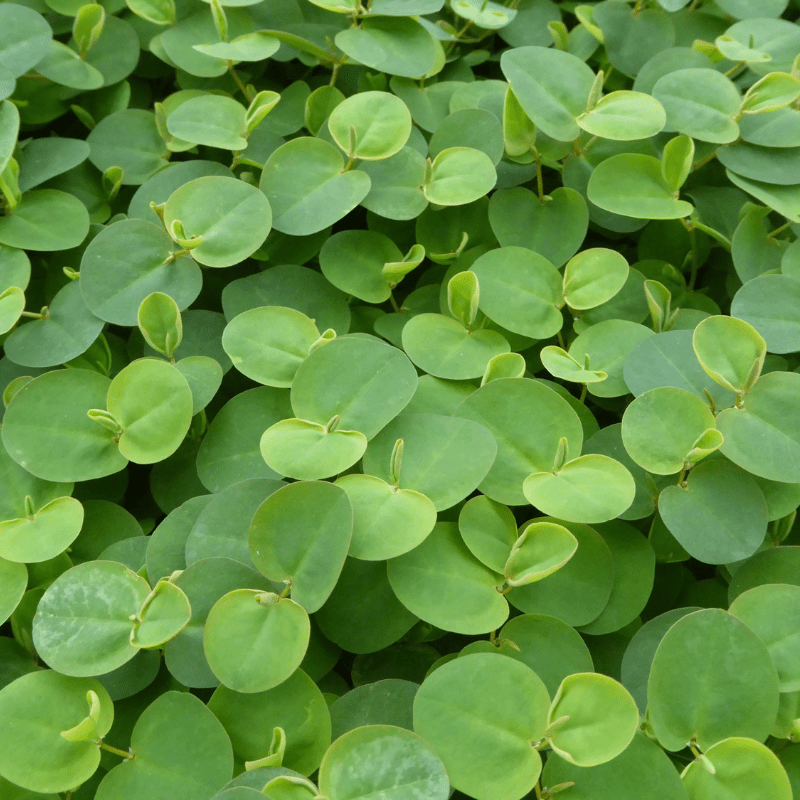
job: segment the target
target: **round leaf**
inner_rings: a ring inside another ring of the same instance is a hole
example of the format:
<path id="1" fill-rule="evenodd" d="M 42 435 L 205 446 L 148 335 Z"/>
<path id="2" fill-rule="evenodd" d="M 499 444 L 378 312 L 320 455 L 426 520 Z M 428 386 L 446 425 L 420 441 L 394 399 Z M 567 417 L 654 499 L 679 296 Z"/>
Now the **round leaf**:
<path id="1" fill-rule="evenodd" d="M 430 744 L 413 732 L 389 725 L 368 725 L 349 732 L 338 738 L 327 752 L 322 762 L 318 779 L 320 791 L 333 800 L 354 800 L 373 796 L 377 793 L 389 800 L 446 800 L 450 785 L 445 767 Z M 381 764 L 383 768 L 376 771 L 375 764 Z"/>
<path id="2" fill-rule="evenodd" d="M 299 666 L 306 652 L 310 635 L 310 623 L 306 611 L 295 602 L 272 593 L 248 589 L 237 589 L 223 596 L 209 612 L 204 629 L 203 643 L 205 655 L 211 670 L 224 685 L 237 692 L 249 693 L 264 692 L 284 682 Z"/>
<path id="3" fill-rule="evenodd" d="M 426 495 L 416 491 L 395 488 L 379 478 L 371 475 L 355 475 L 339 477 L 335 484 L 345 490 L 353 508 L 353 530 L 349 553 L 354 558 L 372 561 L 382 561 L 395 557 L 411 550 L 421 543 L 433 529 L 436 522 L 436 507 Z"/>
<path id="4" fill-rule="evenodd" d="M 526 478 L 523 484 L 523 491 L 529 502 L 545 513 L 571 522 L 590 523 L 604 522 L 617 517 L 630 507 L 635 494 L 635 483 L 629 471 L 619 462 L 607 456 L 588 454 L 568 462 L 555 474 L 551 471 L 534 473 Z"/>
<path id="5" fill-rule="evenodd" d="M 635 462 L 648 472 L 660 475 L 669 475 L 679 472 L 696 443 L 707 431 L 715 427 L 715 421 L 708 405 L 685 389 L 664 386 L 642 393 L 626 408 L 622 423 L 622 436 L 625 448 Z"/>
<path id="6" fill-rule="evenodd" d="M 24 675 L 7 685 L 0 693 L 0 712 L 6 721 L 1 734 L 3 746 L 0 750 L 0 775 L 15 784 L 35 793 L 65 792 L 91 778 L 100 764 L 100 749 L 93 741 L 85 739 L 71 740 L 62 737 L 62 731 L 69 731 L 86 719 L 91 709 L 86 697 L 93 694 L 99 703 L 99 715 L 92 721 L 97 737 L 105 736 L 113 721 L 113 705 L 107 692 L 98 681 L 88 678 L 67 677 L 51 670 L 39 670 Z"/>
<path id="7" fill-rule="evenodd" d="M 461 539 L 455 523 L 438 523 L 431 534 L 415 549 L 388 562 L 389 581 L 397 597 L 409 611 L 421 619 L 445 630 L 469 634 L 486 633 L 501 626 L 508 616 L 508 606 L 496 587 L 502 584 L 502 578 L 474 558 Z"/>
<path id="8" fill-rule="evenodd" d="M 732 737 L 716 743 L 703 754 L 703 760 L 696 760 L 689 764 L 680 776 L 688 791 L 690 799 L 711 798 L 723 800 L 744 800 L 756 792 L 767 793 L 776 800 L 790 800 L 793 795 L 789 777 L 775 754 L 764 745 L 745 737 Z M 710 762 L 713 773 L 707 767 Z"/>
<path id="9" fill-rule="evenodd" d="M 342 102 L 335 108 L 328 119 L 328 128 L 334 140 L 348 156 L 363 160 L 378 160 L 390 157 L 401 150 L 406 143 L 411 132 L 412 120 L 408 108 L 400 98 L 386 92 L 368 91 L 353 95 Z"/>
<path id="10" fill-rule="evenodd" d="M 774 722 L 778 705 L 778 675 L 767 648 L 755 634 L 741 622 L 726 612 L 718 609 L 705 609 L 688 615 L 674 623 L 662 640 L 655 654 L 648 684 L 648 710 L 650 723 L 661 746 L 670 751 L 682 750 L 692 738 L 703 751 L 720 741 L 732 736 L 747 736 L 761 743 L 766 739 Z"/>
<path id="11" fill-rule="evenodd" d="M 66 571 L 50 585 L 39 602 L 33 624 L 33 641 L 37 651 L 49 666 L 66 675 L 85 677 L 107 673 L 129 661 L 137 652 L 129 641 L 133 623 L 131 618 L 137 615 L 150 590 L 146 581 L 120 563 L 100 560 L 78 565 Z"/>
<path id="12" fill-rule="evenodd" d="M 563 288 L 564 298 L 570 308 L 581 310 L 593 308 L 607 302 L 621 290 L 627 280 L 629 271 L 626 259 L 616 251 L 604 248 L 592 248 L 583 251 L 569 260 L 564 271 Z"/>
<path id="13" fill-rule="evenodd" d="M 520 799 L 534 787 L 541 771 L 541 759 L 533 745 L 544 736 L 549 696 L 543 683 L 528 666 L 497 654 L 477 653 L 456 659 L 440 667 L 427 677 L 418 691 L 414 703 L 414 729 L 432 745 L 443 761 L 453 787 L 479 800 Z M 527 702 L 519 703 L 520 696 L 524 696 Z"/>
<path id="14" fill-rule="evenodd" d="M 43 374 L 26 384 L 14 397 L 6 411 L 2 428 L 3 443 L 9 455 L 24 468 L 43 480 L 64 481 L 92 480 L 118 472 L 128 464 L 113 440 L 114 433 L 86 416 L 90 409 L 104 407 L 110 382 L 104 375 L 83 370 L 59 370 Z"/>
<path id="15" fill-rule="evenodd" d="M 293 309 L 276 306 L 266 306 L 252 309 L 236 316 L 226 326 L 222 339 L 222 345 L 237 369 L 243 374 L 255 381 L 266 385 L 284 388 L 290 387 L 299 366 L 308 355 L 313 344 L 319 339 L 319 332 L 314 322 L 304 314 Z"/>
<path id="16" fill-rule="evenodd" d="M 431 164 L 430 172 L 423 187 L 424 195 L 429 202 L 444 206 L 456 206 L 471 203 L 486 195 L 496 185 L 497 175 L 491 159 L 483 152 L 470 147 L 450 147 L 438 153 Z"/>
<path id="17" fill-rule="evenodd" d="M 292 598 L 310 613 L 319 610 L 334 588 L 349 548 L 353 525 L 353 512 L 345 490 L 329 482 L 296 482 L 271 494 L 257 510 L 251 524 L 249 536 L 250 552 L 256 567 L 271 580 L 287 582 L 292 588 Z"/>
<path id="18" fill-rule="evenodd" d="M 370 179 L 364 172 L 357 170 L 344 171 L 344 160 L 336 147 L 322 140 L 309 137 L 300 137 L 281 146 L 270 156 L 262 172 L 259 186 L 266 196 L 273 213 L 272 223 L 275 230 L 294 236 L 303 236 L 318 232 L 338 221 L 359 204 L 370 191 Z"/>
<path id="19" fill-rule="evenodd" d="M 192 394 L 188 384 L 180 372 L 167 362 L 156 359 L 139 359 L 126 367 L 116 376 L 109 386 L 107 400 L 108 410 L 120 425 L 119 446 L 121 454 L 135 463 L 145 464 L 158 462 L 168 457 L 177 450 L 189 428 L 192 416 Z"/>
<path id="20" fill-rule="evenodd" d="M 202 243 L 191 250 L 192 257 L 200 264 L 212 267 L 229 267 L 250 257 L 264 242 L 272 226 L 272 210 L 263 193 L 246 182 L 226 177 L 210 176 L 189 181 L 171 195 L 164 210 L 164 223 L 169 230 L 175 221 L 180 221 L 187 238 L 202 237 Z"/>
<path id="21" fill-rule="evenodd" d="M 608 676 L 595 673 L 578 673 L 566 677 L 562 682 L 553 700 L 549 713 L 547 738 L 554 752 L 569 762 L 581 767 L 590 767 L 605 763 L 620 755 L 630 744 L 639 725 L 639 713 L 635 701 L 622 685 Z"/>

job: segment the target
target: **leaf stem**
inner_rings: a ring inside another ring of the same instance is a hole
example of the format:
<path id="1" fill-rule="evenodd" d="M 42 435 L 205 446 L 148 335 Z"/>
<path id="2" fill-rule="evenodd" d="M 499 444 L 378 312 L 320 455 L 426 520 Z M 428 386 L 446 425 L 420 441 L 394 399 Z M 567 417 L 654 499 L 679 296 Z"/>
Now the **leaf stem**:
<path id="1" fill-rule="evenodd" d="M 581 403 L 585 403 L 585 399 L 587 394 L 588 388 L 588 384 L 584 383 L 582 387 L 581 393 L 579 399 Z"/>
<path id="2" fill-rule="evenodd" d="M 393 309 L 396 313 L 402 313 L 400 308 L 397 303 L 395 298 L 394 297 L 392 292 L 390 290 L 390 294 L 389 299 Z"/>
<path id="3" fill-rule="evenodd" d="M 745 61 L 739 61 L 732 67 L 723 74 L 727 77 L 729 77 L 739 70 L 748 63 Z"/>
<path id="4" fill-rule="evenodd" d="M 247 88 L 234 68 L 232 60 L 227 60 L 227 68 L 232 77 L 245 98 L 250 103 L 254 98 Z"/>
<path id="5" fill-rule="evenodd" d="M 107 744 L 102 739 L 98 739 L 94 741 L 100 748 L 113 753 L 127 760 L 131 760 L 136 756 L 131 750 L 125 751 Z"/>
<path id="6" fill-rule="evenodd" d="M 767 235 L 767 239 L 770 240 L 772 239 L 795 223 L 791 221 L 787 221 L 786 223 L 780 226 L 768 234 Z"/>
<path id="7" fill-rule="evenodd" d="M 542 170 L 542 162 L 541 155 L 536 147 L 532 147 L 532 151 L 534 155 L 536 168 L 536 175 L 538 196 L 540 205 L 544 205 L 544 192 Z"/>
<path id="8" fill-rule="evenodd" d="M 43 314 L 36 312 L 31 312 L 23 311 L 20 316 L 29 318 L 38 319 L 44 319 Z"/>
<path id="9" fill-rule="evenodd" d="M 332 87 L 335 86 L 339 71 L 341 69 L 342 63 L 337 61 L 333 66 L 331 77 L 330 81 L 328 85 Z"/>
<path id="10" fill-rule="evenodd" d="M 716 157 L 716 149 L 710 154 L 692 166 L 692 170 L 693 172 L 699 169 L 712 160 Z"/>

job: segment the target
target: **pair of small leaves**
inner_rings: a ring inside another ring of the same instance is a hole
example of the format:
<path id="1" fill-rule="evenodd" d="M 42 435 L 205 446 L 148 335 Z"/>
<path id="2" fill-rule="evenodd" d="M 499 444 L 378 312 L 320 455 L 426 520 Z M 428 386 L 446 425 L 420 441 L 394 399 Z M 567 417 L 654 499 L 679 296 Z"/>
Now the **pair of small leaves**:
<path id="1" fill-rule="evenodd" d="M 188 624 L 191 614 L 189 602 L 183 591 L 168 579 L 160 580 L 152 590 L 144 579 L 120 563 L 100 560 L 79 565 L 66 571 L 50 585 L 39 602 L 33 624 L 33 639 L 38 652 L 48 665 L 66 675 L 85 677 L 107 673 L 125 664 L 141 649 L 157 647 L 175 636 Z"/>
<path id="2" fill-rule="evenodd" d="M 545 686 L 535 672 L 520 662 L 498 654 L 476 653 L 457 658 L 435 669 L 422 684 L 414 700 L 414 729 L 433 745 L 447 768 L 451 783 L 455 788 L 480 800 L 524 797 L 536 783 L 541 771 L 541 759 L 536 749 L 546 742 L 560 755 L 572 763 L 587 767 L 609 761 L 624 750 L 633 738 L 640 719 L 633 699 L 619 683 L 603 675 L 584 673 L 573 674 L 562 682 L 552 702 Z M 529 700 L 523 704 L 517 702 L 521 689 Z"/>

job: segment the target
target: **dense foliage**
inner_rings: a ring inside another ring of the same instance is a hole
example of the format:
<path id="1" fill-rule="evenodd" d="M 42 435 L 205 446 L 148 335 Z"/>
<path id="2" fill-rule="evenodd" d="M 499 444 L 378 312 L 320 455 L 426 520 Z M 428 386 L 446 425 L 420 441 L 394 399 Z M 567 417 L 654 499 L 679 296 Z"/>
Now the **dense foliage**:
<path id="1" fill-rule="evenodd" d="M 481 800 L 790 800 L 800 784 L 800 424 L 800 2 L 796 0 L 507 0 L 76 0 L 0 2 L 0 387 L 3 391 L 0 484 L 0 800 L 249 800 L 447 800 L 451 793 Z"/>

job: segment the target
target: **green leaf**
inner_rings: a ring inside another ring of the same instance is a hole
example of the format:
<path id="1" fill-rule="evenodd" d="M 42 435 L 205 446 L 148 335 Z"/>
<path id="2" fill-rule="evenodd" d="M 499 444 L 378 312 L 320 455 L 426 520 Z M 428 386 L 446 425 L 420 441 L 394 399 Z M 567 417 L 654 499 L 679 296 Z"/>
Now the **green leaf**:
<path id="1" fill-rule="evenodd" d="M 411 613 L 437 627 L 459 633 L 473 634 L 486 633 L 500 627 L 508 617 L 508 605 L 496 588 L 502 584 L 502 577 L 478 561 L 465 546 L 454 523 L 443 522 L 437 524 L 432 533 L 416 548 L 388 562 L 388 575 L 391 586 L 400 601 Z"/>
<path id="2" fill-rule="evenodd" d="M 713 745 L 703 753 L 703 757 L 690 763 L 681 774 L 681 778 L 688 791 L 691 800 L 716 796 L 737 800 L 746 798 L 754 791 L 767 792 L 777 800 L 790 800 L 792 793 L 789 777 L 775 754 L 765 746 L 746 737 L 730 737 Z"/>
<path id="3" fill-rule="evenodd" d="M 622 438 L 626 449 L 635 462 L 648 472 L 660 475 L 670 475 L 680 471 L 698 440 L 710 429 L 715 427 L 714 416 L 707 405 L 696 396 L 683 389 L 666 386 L 650 390 L 638 396 L 625 410 L 622 423 Z"/>
<path id="4" fill-rule="evenodd" d="M 403 352 L 378 340 L 356 337 L 340 337 L 313 351 L 300 367 L 292 384 L 291 397 L 292 408 L 298 418 L 326 426 L 334 416 L 339 416 L 338 429 L 360 431 L 369 441 L 406 406 L 416 390 L 418 379 L 412 364 Z"/>
<path id="5" fill-rule="evenodd" d="M 173 136 L 188 142 L 234 151 L 242 150 L 247 147 L 247 139 L 243 136 L 247 129 L 244 106 L 231 98 L 218 95 L 202 95 L 190 99 L 183 103 L 167 117 L 167 129 Z"/>
<path id="6" fill-rule="evenodd" d="M 554 266 L 545 258 L 537 253 L 522 247 L 510 246 L 492 250 L 482 255 L 473 264 L 470 270 L 476 274 L 481 285 L 480 309 L 493 321 L 513 332 L 539 339 L 546 339 L 558 332 L 563 323 L 559 308 L 562 301 L 561 278 Z"/>
<path id="7" fill-rule="evenodd" d="M 549 696 L 543 683 L 528 666 L 497 654 L 478 653 L 458 658 L 440 667 L 423 681 L 414 701 L 414 730 L 433 745 L 444 763 L 453 787 L 479 800 L 494 800 L 502 797 L 517 800 L 527 794 L 536 783 L 541 771 L 541 759 L 533 745 L 544 736 Z M 517 702 L 521 692 L 527 699 L 525 703 Z"/>
<path id="8" fill-rule="evenodd" d="M 107 692 L 98 681 L 90 678 L 67 677 L 51 670 L 39 670 L 19 677 L 0 691 L 0 710 L 7 722 L 0 735 L 3 747 L 0 757 L 0 775 L 33 793 L 64 792 L 92 777 L 100 763 L 100 749 L 91 740 L 71 740 L 62 736 L 62 731 L 69 731 L 86 718 L 89 711 L 86 695 L 93 695 L 97 702 L 95 729 L 99 737 L 105 736 L 111 727 L 114 716 L 113 704 Z"/>
<path id="9" fill-rule="evenodd" d="M 511 505 L 523 505 L 528 502 L 522 490 L 522 483 L 531 472 L 551 470 L 562 436 L 567 438 L 567 458 L 576 457 L 580 451 L 583 435 L 579 419 L 567 402 L 546 386 L 528 379 L 502 378 L 486 384 L 468 397 L 457 410 L 455 415 L 479 423 L 493 433 L 498 443 L 497 457 L 479 488 L 490 500 Z"/>
<path id="10" fill-rule="evenodd" d="M 504 52 L 501 58 L 501 68 L 522 109 L 539 129 L 552 138 L 561 141 L 571 141 L 577 138 L 581 130 L 575 119 L 587 110 L 588 98 L 595 80 L 595 73 L 580 58 L 567 52 L 545 47 L 529 47 L 518 47 Z"/>
<path id="11" fill-rule="evenodd" d="M 597 166 L 589 179 L 588 194 L 590 200 L 601 208 L 619 215 L 641 219 L 675 219 L 688 216 L 694 211 L 690 203 L 678 199 L 677 192 L 662 175 L 662 162 L 652 156 L 626 153 L 610 157 Z"/>
<path id="12" fill-rule="evenodd" d="M 544 257 L 557 267 L 561 267 L 579 250 L 588 229 L 589 215 L 585 200 L 579 193 L 569 188 L 559 187 L 540 201 L 531 190 L 521 187 L 497 189 L 491 196 L 489 206 L 489 219 L 492 229 L 502 247 L 512 246 L 525 247 Z M 559 230 L 559 236 L 552 236 L 553 230 Z"/>
<path id="13" fill-rule="evenodd" d="M 598 617 L 608 603 L 614 580 L 614 573 L 611 552 L 601 536 L 592 528 L 586 525 L 553 520 L 567 528 L 578 541 L 578 548 L 574 556 L 560 569 L 551 575 L 535 583 L 513 589 L 508 596 L 509 601 L 526 614 L 546 614 L 572 626 L 589 624 Z"/>
<path id="14" fill-rule="evenodd" d="M 121 428 L 118 441 L 121 454 L 135 463 L 147 464 L 163 460 L 176 451 L 188 431 L 191 422 L 193 402 L 191 389 L 182 374 L 168 363 L 157 359 L 140 359 L 130 364 L 115 377 L 108 388 L 107 407 Z"/>
<path id="15" fill-rule="evenodd" d="M 763 494 L 751 475 L 722 460 L 705 461 L 690 472 L 686 486 L 672 485 L 663 490 L 659 496 L 659 512 L 667 527 L 684 548 L 694 557 L 706 563 L 728 563 L 749 557 L 757 550 L 766 535 L 767 509 Z"/>
<path id="16" fill-rule="evenodd" d="M 721 316 L 712 316 L 702 321 L 695 329 L 693 336 L 693 347 L 700 364 L 712 380 L 730 391 L 743 394 L 752 389 L 760 374 L 766 352 L 766 342 L 748 322 L 731 317 Z"/>
<path id="17" fill-rule="evenodd" d="M 622 685 L 608 676 L 594 673 L 577 673 L 567 677 L 562 681 L 550 707 L 546 737 L 555 753 L 569 762 L 581 767 L 591 767 L 608 762 L 623 752 L 633 739 L 639 724 L 639 714 L 634 700 Z"/>
<path id="18" fill-rule="evenodd" d="M 621 290 L 628 277 L 628 265 L 626 259 L 616 251 L 604 248 L 590 248 L 569 259 L 564 270 L 563 287 L 563 295 L 566 302 L 573 309 L 582 310 L 593 308 L 607 302 Z"/>
<path id="19" fill-rule="evenodd" d="M 204 629 L 203 646 L 207 661 L 214 675 L 227 687 L 237 692 L 250 693 L 264 692 L 284 682 L 299 666 L 307 649 L 310 633 L 310 621 L 304 609 L 290 598 L 280 598 L 274 593 L 248 589 L 237 589 L 225 595 L 216 602 L 208 615 Z"/>
<path id="20" fill-rule="evenodd" d="M 705 609 L 688 615 L 674 623 L 662 640 L 655 655 L 648 683 L 648 714 L 650 723 L 659 743 L 669 751 L 681 750 L 694 738 L 702 751 L 731 736 L 745 736 L 763 743 L 771 729 L 778 707 L 778 676 L 766 647 L 751 630 L 733 616 L 719 609 Z M 712 693 L 706 688 L 712 684 L 715 688 Z"/>
<path id="21" fill-rule="evenodd" d="M 434 749 L 421 737 L 411 731 L 388 725 L 366 725 L 351 731 L 338 738 L 325 755 L 319 771 L 319 791 L 332 800 L 367 798 L 377 793 L 390 800 L 446 800 L 449 793 L 449 781 L 445 767 Z"/>
<path id="22" fill-rule="evenodd" d="M 576 121 L 581 128 L 592 135 L 608 139 L 623 141 L 648 138 L 660 132 L 666 124 L 666 113 L 657 99 L 641 92 L 623 91 L 615 91 L 603 97 L 589 110 L 577 116 Z"/>
<path id="23" fill-rule="evenodd" d="M 170 580 L 166 578 L 157 582 L 138 613 L 130 638 L 131 644 L 140 649 L 151 649 L 161 646 L 179 634 L 187 625 L 191 617 L 191 608 L 188 598 L 182 589 Z"/>
<path id="24" fill-rule="evenodd" d="M 328 128 L 334 140 L 349 157 L 368 160 L 379 160 L 390 157 L 400 151 L 406 143 L 411 132 L 411 114 L 401 99 L 385 92 L 363 92 L 346 99 L 335 107 L 328 118 Z"/>
<path id="25" fill-rule="evenodd" d="M 239 372 L 261 384 L 289 389 L 300 365 L 310 352 L 312 347 L 321 337 L 315 323 L 304 314 L 294 309 L 276 306 L 264 306 L 246 311 L 233 318 L 226 327 L 222 339 L 222 345 Z"/>
<path id="26" fill-rule="evenodd" d="M 634 480 L 628 470 L 619 462 L 607 456 L 591 454 L 582 456 L 566 463 L 558 471 L 538 472 L 528 475 L 523 484 L 523 492 L 530 503 L 545 513 L 571 522 L 588 523 L 605 522 L 622 514 L 632 503 L 635 492 Z"/>
<path id="27" fill-rule="evenodd" d="M 44 374 L 26 384 L 14 397 L 6 410 L 2 431 L 3 443 L 9 455 L 19 464 L 38 478 L 60 482 L 100 478 L 120 471 L 128 464 L 113 441 L 114 433 L 87 417 L 88 410 L 104 406 L 110 382 L 108 378 L 97 373 L 80 370 L 59 370 Z"/>
<path id="28" fill-rule="evenodd" d="M 14 3 L 3 4 L 0 13 L 0 28 L 3 32 L 0 39 L 0 60 L 14 77 L 19 77 L 38 64 L 49 53 L 52 37 L 52 30 L 44 17 L 33 9 Z M 4 107 L 12 104 L 4 102 Z"/>
<path id="29" fill-rule="evenodd" d="M 653 95 L 666 110 L 667 124 L 672 128 L 697 140 L 720 144 L 727 144 L 737 140 L 740 131 L 734 119 L 739 112 L 741 97 L 735 84 L 722 74 L 712 69 L 689 68 L 677 70 L 660 78 L 653 88 Z"/>
<path id="30" fill-rule="evenodd" d="M 360 26 L 340 31 L 334 38 L 335 45 L 353 60 L 369 68 L 391 75 L 412 78 L 420 78 L 430 72 L 436 64 L 437 50 L 435 41 L 423 26 L 412 17 L 383 16 L 371 15 L 361 20 Z"/>
<path id="31" fill-rule="evenodd" d="M 249 535 L 250 554 L 257 569 L 272 581 L 286 583 L 291 589 L 293 599 L 311 614 L 322 606 L 334 587 L 348 551 L 353 529 L 353 511 L 346 492 L 339 486 L 323 482 L 303 481 L 286 486 L 271 495 L 258 508 L 250 526 Z"/>
<path id="32" fill-rule="evenodd" d="M 796 629 L 790 624 L 792 613 L 800 601 L 800 587 L 783 584 L 769 584 L 753 588 L 738 595 L 730 605 L 729 612 L 748 626 L 765 644 L 777 669 L 782 693 L 797 691 L 800 686 L 800 672 L 797 668 L 797 652 L 800 645 Z"/>
<path id="33" fill-rule="evenodd" d="M 166 294 L 159 292 L 154 292 L 146 297 L 142 302 L 138 311 L 138 325 L 146 341 L 151 347 L 164 355 L 171 357 L 176 349 L 180 346 L 183 334 L 183 327 L 179 309 L 173 298 Z"/>
<path id="34" fill-rule="evenodd" d="M 349 553 L 355 558 L 380 561 L 395 557 L 411 550 L 421 543 L 433 529 L 436 521 L 436 508 L 429 498 L 420 492 L 404 489 L 399 489 L 372 475 L 346 475 L 337 479 L 334 484 L 345 490 L 353 508 L 353 530 Z"/>
<path id="35" fill-rule="evenodd" d="M 690 174 L 695 152 L 694 142 L 690 137 L 682 134 L 673 138 L 665 145 L 662 157 L 662 176 L 674 191 L 679 191 Z"/>
<path id="36" fill-rule="evenodd" d="M 279 475 L 302 480 L 317 480 L 333 476 L 350 468 L 361 458 L 367 446 L 366 437 L 360 431 L 335 429 L 330 426 L 295 418 L 281 420 L 266 430 L 260 439 L 260 452 L 268 467 Z M 339 420 L 335 415 L 331 421 L 338 426 Z"/>
<path id="37" fill-rule="evenodd" d="M 81 260 L 81 277 L 79 284 L 88 308 L 100 319 L 122 325 L 133 326 L 138 325 L 138 309 L 147 296 L 154 292 L 164 293 L 174 299 L 179 309 L 184 310 L 197 298 L 202 286 L 202 275 L 199 266 L 191 259 L 184 257 L 176 258 L 174 242 L 162 227 L 137 219 L 121 221 L 103 229 L 88 245 Z"/>
<path id="38" fill-rule="evenodd" d="M 643 734 L 636 734 L 627 748 L 614 759 L 594 767 L 578 767 L 555 754 L 547 759 L 542 778 L 544 784 L 552 787 L 564 784 L 574 783 L 568 790 L 575 800 L 687 800 L 688 795 L 673 764 L 661 748 Z"/>
<path id="39" fill-rule="evenodd" d="M 140 715 L 131 733 L 131 750 L 136 754 L 132 760 L 122 762 L 106 774 L 97 790 L 97 800 L 110 800 L 115 797 L 141 795 L 165 800 L 170 797 L 176 800 L 209 800 L 230 779 L 233 768 L 233 758 L 230 742 L 222 726 L 199 698 L 188 692 L 168 691 L 158 696 Z"/>
<path id="40" fill-rule="evenodd" d="M 455 505 L 473 492 L 485 477 L 495 459 L 497 446 L 494 438 L 488 430 L 473 421 L 435 414 L 401 414 L 392 421 L 369 443 L 363 462 L 363 471 L 394 485 L 396 477 L 398 488 L 421 493 L 432 501 L 438 512 Z M 398 439 L 403 441 L 402 465 L 398 476 L 393 477 L 391 466 L 392 455 Z"/>
<path id="41" fill-rule="evenodd" d="M 38 652 L 48 665 L 66 675 L 85 677 L 103 674 L 121 666 L 131 659 L 137 652 L 130 642 L 133 621 L 150 590 L 146 581 L 120 563 L 100 560 L 78 565 L 66 571 L 50 585 L 40 601 L 33 622 L 33 640 Z"/>
<path id="42" fill-rule="evenodd" d="M 55 189 L 37 189 L 25 194 L 13 212 L 0 218 L 0 243 L 16 248 L 49 251 L 64 250 L 79 246 L 84 240 L 89 230 L 89 214 L 84 205 L 77 197 Z"/>
<path id="43" fill-rule="evenodd" d="M 276 230 L 295 236 L 308 235 L 322 230 L 342 218 L 366 197 L 370 188 L 370 181 L 366 173 L 358 170 L 343 171 L 344 163 L 341 153 L 330 143 L 310 137 L 300 137 L 284 144 L 272 154 L 264 167 L 259 185 L 269 201 L 273 214 L 273 226 Z"/>
<path id="44" fill-rule="evenodd" d="M 55 557 L 66 550 L 79 534 L 84 518 L 83 508 L 79 501 L 71 497 L 60 497 L 52 500 L 41 507 L 30 516 L 7 520 L 0 522 L 0 557 L 10 561 L 28 563 L 45 561 Z"/>
<path id="45" fill-rule="evenodd" d="M 467 204 L 475 201 L 487 194 L 496 185 L 497 177 L 494 165 L 485 152 L 469 147 L 450 147 L 439 152 L 431 163 L 423 188 L 424 195 L 429 202 L 444 206 L 454 206 Z"/>
<path id="46" fill-rule="evenodd" d="M 212 267 L 229 267 L 250 257 L 264 242 L 272 226 L 272 210 L 264 194 L 255 187 L 234 178 L 210 176 L 196 179 L 183 185 L 171 195 L 164 210 L 164 222 L 169 232 L 176 221 L 180 222 L 188 238 L 198 237 L 200 243 L 191 250 L 192 258 L 200 264 Z"/>
<path id="47" fill-rule="evenodd" d="M 573 534 L 561 525 L 548 522 L 534 522 L 526 526 L 515 543 L 504 566 L 504 575 L 509 586 L 522 586 L 541 580 L 559 569 L 573 556 L 579 545 Z"/>

